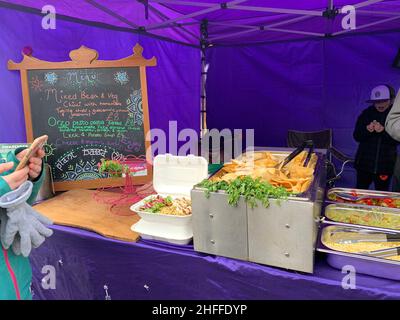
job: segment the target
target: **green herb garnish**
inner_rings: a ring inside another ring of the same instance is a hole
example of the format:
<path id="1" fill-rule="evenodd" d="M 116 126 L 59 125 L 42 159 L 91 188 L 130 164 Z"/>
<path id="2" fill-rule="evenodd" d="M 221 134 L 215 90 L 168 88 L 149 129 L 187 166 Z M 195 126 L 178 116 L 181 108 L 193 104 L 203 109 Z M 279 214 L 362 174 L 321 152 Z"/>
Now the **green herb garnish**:
<path id="1" fill-rule="evenodd" d="M 207 198 L 209 197 L 211 192 L 216 192 L 223 189 L 228 195 L 228 203 L 233 206 L 237 206 L 240 196 L 244 196 L 246 202 L 252 208 L 257 207 L 257 200 L 261 201 L 264 207 L 269 207 L 271 198 L 280 200 L 283 199 L 287 199 L 292 193 L 281 187 L 276 187 L 266 182 L 260 180 L 260 178 L 254 179 L 249 176 L 239 177 L 230 182 L 222 181 L 218 181 L 214 182 L 209 180 L 203 180 L 198 186 L 206 189 L 205 194 Z"/>
<path id="2" fill-rule="evenodd" d="M 121 177 L 123 173 L 125 173 L 129 172 L 129 167 L 126 165 L 121 164 L 119 161 L 115 160 L 111 160 L 101 159 L 101 161 L 98 166 L 99 172 L 100 174 L 107 173 L 112 177 Z"/>

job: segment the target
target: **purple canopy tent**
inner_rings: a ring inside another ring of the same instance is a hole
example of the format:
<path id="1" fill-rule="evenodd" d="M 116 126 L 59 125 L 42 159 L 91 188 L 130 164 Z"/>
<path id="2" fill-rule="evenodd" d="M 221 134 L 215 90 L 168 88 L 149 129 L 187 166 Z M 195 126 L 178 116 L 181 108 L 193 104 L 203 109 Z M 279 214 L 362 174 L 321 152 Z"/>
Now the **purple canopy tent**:
<path id="1" fill-rule="evenodd" d="M 399 29 L 400 1 L 396 0 L 313 0 L 303 1 L 287 0 L 283 1 L 263 0 L 232 0 L 228 1 L 214 0 L 199 1 L 171 0 L 139 0 L 135 1 L 123 0 L 116 1 L 96 0 L 85 0 L 81 1 L 65 0 L 52 1 L 40 0 L 9 0 L 0 2 L 4 4 L 14 4 L 13 8 L 33 8 L 39 10 L 46 5 L 54 5 L 59 15 L 83 21 L 95 22 L 118 27 L 124 27 L 137 32 L 159 36 L 198 47 L 201 38 L 200 25 L 207 20 L 208 26 L 208 40 L 211 45 L 226 45 L 283 40 L 293 40 L 311 36 L 315 37 L 336 36 L 348 33 L 373 32 Z M 341 17 L 347 13 L 340 11 L 345 5 L 352 5 L 356 9 L 357 17 L 357 30 L 343 30 L 341 26 Z"/>
<path id="2" fill-rule="evenodd" d="M 178 128 L 193 128 L 199 131 L 206 125 L 199 117 L 207 113 L 207 128 L 255 128 L 257 146 L 285 146 L 286 131 L 290 129 L 310 131 L 329 127 L 334 130 L 334 146 L 351 155 L 355 150 L 352 131 L 357 116 L 366 104 L 370 89 L 378 83 L 388 83 L 400 88 L 400 70 L 391 66 L 400 46 L 400 0 L 378 0 L 309 0 L 305 1 L 239 0 L 228 1 L 142 0 L 107 1 L 103 0 L 11 0 L 0 2 L 0 82 L 0 113 L 0 142 L 20 142 L 25 140 L 20 82 L 18 73 L 5 69 L 8 58 L 19 62 L 21 49 L 28 45 L 33 47 L 34 55 L 42 59 L 54 61 L 67 60 L 69 51 L 83 44 L 98 50 L 102 59 L 115 59 L 129 55 L 134 44 L 139 41 L 145 49 L 144 56 L 158 56 L 158 67 L 148 69 L 150 121 L 152 127 L 168 130 L 168 120 L 177 120 Z M 103 298 L 103 285 L 110 285 L 111 295 L 122 298 L 204 298 L 203 292 L 212 292 L 210 298 L 282 298 L 291 293 L 293 298 L 324 298 L 351 298 L 348 292 L 344 293 L 340 286 L 341 272 L 328 268 L 323 260 L 318 261 L 315 276 L 299 276 L 282 270 L 217 258 L 195 254 L 192 248 L 160 248 L 146 243 L 120 244 L 79 231 L 56 227 L 54 239 L 36 251 L 32 258 L 36 284 L 39 289 L 42 263 L 65 265 L 60 286 L 83 282 L 96 288 L 75 287 L 70 290 L 36 293 L 40 298 Z M 354 298 L 398 298 L 398 283 L 362 276 L 361 289 Z M 42 7 L 51 4 L 57 9 L 57 30 L 41 29 Z M 356 30 L 343 30 L 341 24 L 344 14 L 339 11 L 346 5 L 355 5 L 357 22 Z M 114 293 L 115 288 L 122 290 L 128 286 L 126 281 L 140 285 L 140 291 Z M 158 276 L 148 274 L 149 266 L 166 270 Z M 281 292 L 267 291 L 269 281 L 283 288 Z M 177 274 L 187 281 L 178 288 L 172 278 Z M 88 271 L 86 279 L 79 279 L 78 270 Z M 164 275 L 169 281 L 170 291 L 165 292 Z M 156 256 L 156 261 L 149 255 L 149 247 Z M 305 294 L 302 289 L 307 285 L 312 289 Z M 180 265 L 179 273 L 171 265 Z M 118 277 L 110 271 L 120 270 Z M 208 275 L 199 280 L 198 274 Z M 134 259 L 142 256 L 140 264 Z M 259 274 L 264 281 L 259 284 Z"/>
<path id="3" fill-rule="evenodd" d="M 400 45 L 400 0 L 310 0 L 306 1 L 238 0 L 225 1 L 215 0 L 200 1 L 168 0 L 125 0 L 117 1 L 95 0 L 76 1 L 68 0 L 10 0 L 0 2 L 2 7 L 30 13 L 28 20 L 40 19 L 42 6 L 54 4 L 61 26 L 68 24 L 69 32 L 80 35 L 78 39 L 82 42 L 84 31 L 97 26 L 109 34 L 116 34 L 151 42 L 158 46 L 169 46 L 172 50 L 165 53 L 168 60 L 177 52 L 179 57 L 171 69 L 161 68 L 150 70 L 149 86 L 154 86 L 155 90 L 150 90 L 150 106 L 161 111 L 161 116 L 151 113 L 151 122 L 153 127 L 167 128 L 166 112 L 174 114 L 169 119 L 178 121 L 179 128 L 187 127 L 196 129 L 215 128 L 254 128 L 256 135 L 255 145 L 281 146 L 286 144 L 286 133 L 288 129 L 309 131 L 329 128 L 333 129 L 335 147 L 352 156 L 356 147 L 352 137 L 352 130 L 357 116 L 366 106 L 365 102 L 371 88 L 379 83 L 389 83 L 396 88 L 400 87 L 399 70 L 391 66 Z M 162 77 L 155 76 L 161 70 L 177 90 L 172 90 L 176 97 L 186 93 L 185 99 L 176 98 L 155 100 L 154 95 L 164 96 L 162 90 L 169 84 L 159 82 Z M 341 10 L 345 5 L 352 5 L 356 10 L 356 30 L 342 29 L 342 20 L 346 13 Z M 24 138 L 22 116 L 19 114 L 18 126 L 10 137 L 5 134 L 8 140 L 19 141 Z M 184 67 L 179 74 L 185 81 L 172 81 L 181 59 L 189 61 L 190 75 Z M 59 39 L 76 46 L 79 42 L 71 35 L 56 33 Z M 47 50 L 38 51 L 42 58 L 52 59 L 52 46 L 48 45 Z M 109 50 L 105 42 L 102 52 L 109 59 L 117 50 Z M 21 40 L 28 37 L 23 26 L 18 26 L 22 32 L 16 37 Z M 20 48 L 14 46 L 13 50 L 4 50 L 2 53 L 19 52 Z M 19 101 L 18 93 L 13 89 L 13 99 Z M 95 43 L 100 36 L 97 32 L 91 40 Z M 115 46 L 116 39 L 108 39 L 110 45 Z M 196 58 L 196 49 L 200 49 L 201 57 Z M 10 23 L 13 29 L 17 28 L 17 22 Z M 53 38 L 44 31 L 42 37 Z M 165 109 L 164 103 L 174 107 Z M 78 30 L 77 25 L 86 26 Z M 31 40 L 37 33 L 37 29 L 32 35 Z"/>

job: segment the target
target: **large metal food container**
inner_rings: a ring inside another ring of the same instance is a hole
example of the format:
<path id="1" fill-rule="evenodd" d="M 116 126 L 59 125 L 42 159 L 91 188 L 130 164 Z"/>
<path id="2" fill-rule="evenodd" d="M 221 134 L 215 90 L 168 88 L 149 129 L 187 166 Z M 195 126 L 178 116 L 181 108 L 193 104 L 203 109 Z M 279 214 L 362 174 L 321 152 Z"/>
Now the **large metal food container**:
<path id="1" fill-rule="evenodd" d="M 365 234 L 369 232 L 375 232 L 378 230 L 371 230 L 366 228 L 331 225 L 325 225 L 321 231 L 321 235 L 317 250 L 327 254 L 327 260 L 328 264 L 337 269 L 342 270 L 344 266 L 349 266 L 353 267 L 356 273 L 365 274 L 373 276 L 395 280 L 400 280 L 400 256 L 395 256 L 393 260 L 386 258 L 372 256 L 360 253 L 350 252 L 335 250 L 330 243 L 334 242 L 333 235 L 335 232 L 339 232 L 347 229 L 349 231 L 357 233 L 357 232 Z M 382 229 L 381 234 L 394 234 L 383 230 Z"/>
<path id="2" fill-rule="evenodd" d="M 270 199 L 270 206 L 266 209 L 260 202 L 254 209 L 247 205 L 242 196 L 237 207 L 233 207 L 228 204 L 228 195 L 222 191 L 211 193 L 207 199 L 205 189 L 196 187 L 191 191 L 193 222 L 193 233 L 194 247 L 196 251 L 250 261 L 277 267 L 310 273 L 313 272 L 315 250 L 322 203 L 325 189 L 326 177 L 325 154 L 317 152 L 318 159 L 315 169 L 314 180 L 306 192 L 285 200 Z M 285 148 L 275 149 L 263 149 L 271 152 L 275 157 L 285 158 L 293 149 Z"/>
<path id="3" fill-rule="evenodd" d="M 248 250 L 248 233 L 247 206 L 243 198 L 240 199 L 237 207 L 233 207 L 228 204 L 227 196 L 224 192 L 211 193 L 207 199 L 204 191 L 199 189 L 195 189 L 191 191 L 192 209 L 193 237 L 195 251 L 244 260 L 248 260 L 249 255 Z"/>

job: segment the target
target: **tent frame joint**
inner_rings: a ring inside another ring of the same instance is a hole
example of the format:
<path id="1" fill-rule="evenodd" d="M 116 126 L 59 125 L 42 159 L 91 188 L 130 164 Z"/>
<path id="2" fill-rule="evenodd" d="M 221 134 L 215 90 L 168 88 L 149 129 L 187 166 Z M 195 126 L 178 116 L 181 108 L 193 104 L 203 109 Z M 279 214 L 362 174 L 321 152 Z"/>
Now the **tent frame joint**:
<path id="1" fill-rule="evenodd" d="M 208 21 L 207 19 L 203 19 L 201 22 L 200 27 L 200 36 L 201 34 L 200 41 L 200 45 L 203 50 L 207 48 L 209 44 L 208 39 Z"/>
<path id="2" fill-rule="evenodd" d="M 330 8 L 327 8 L 324 12 L 323 10 L 322 16 L 328 19 L 333 19 L 340 13 L 338 8 L 334 7 Z"/>

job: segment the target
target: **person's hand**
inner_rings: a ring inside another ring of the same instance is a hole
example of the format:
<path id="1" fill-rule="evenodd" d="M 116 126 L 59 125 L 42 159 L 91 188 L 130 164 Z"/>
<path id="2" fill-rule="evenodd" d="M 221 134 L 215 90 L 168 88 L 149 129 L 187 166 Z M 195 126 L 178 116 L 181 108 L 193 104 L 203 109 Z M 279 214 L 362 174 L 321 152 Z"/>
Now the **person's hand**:
<path id="1" fill-rule="evenodd" d="M 42 159 L 45 155 L 45 153 L 43 149 L 39 149 L 39 150 L 35 152 L 31 158 L 30 158 L 27 166 L 29 169 L 29 176 L 31 179 L 35 179 L 40 175 L 42 168 Z M 23 158 L 27 151 L 27 149 L 24 149 L 24 150 L 17 154 L 16 156 L 19 161 Z"/>
<path id="2" fill-rule="evenodd" d="M 7 183 L 9 185 L 10 189 L 14 190 L 20 186 L 23 183 L 28 180 L 29 167 L 26 167 L 22 169 L 9 174 L 2 177 Z M 9 163 L 0 164 L 0 173 L 10 170 L 13 168 L 14 164 L 13 162 L 7 162 Z"/>
<path id="3" fill-rule="evenodd" d="M 375 125 L 374 122 L 372 122 L 366 127 L 368 131 L 372 133 L 375 129 Z"/>
<path id="4" fill-rule="evenodd" d="M 31 206 L 26 203 L 27 199 L 31 196 L 33 185 L 31 181 L 27 181 L 15 190 L 8 193 L 0 197 L 0 207 L 6 209 L 6 215 L 8 219 L 4 219 L 4 214 L 2 215 L 3 219 L 0 228 L 1 232 L 0 233 L 1 243 L 4 249 L 8 249 L 12 246 L 13 251 L 17 255 L 21 254 L 25 257 L 28 257 L 32 248 L 37 248 L 45 241 L 45 237 L 48 237 L 52 235 L 53 231 L 46 227 L 52 224 L 52 221 L 35 211 Z M 27 167 L 26 171 L 30 171 Z"/>
<path id="5" fill-rule="evenodd" d="M 378 122 L 377 121 L 374 127 L 376 132 L 380 133 L 384 131 L 384 126 L 383 126 Z"/>
<path id="6" fill-rule="evenodd" d="M 0 174 L 10 170 L 13 168 L 14 164 L 13 162 L 9 162 L 5 163 L 1 163 L 0 166 Z"/>

